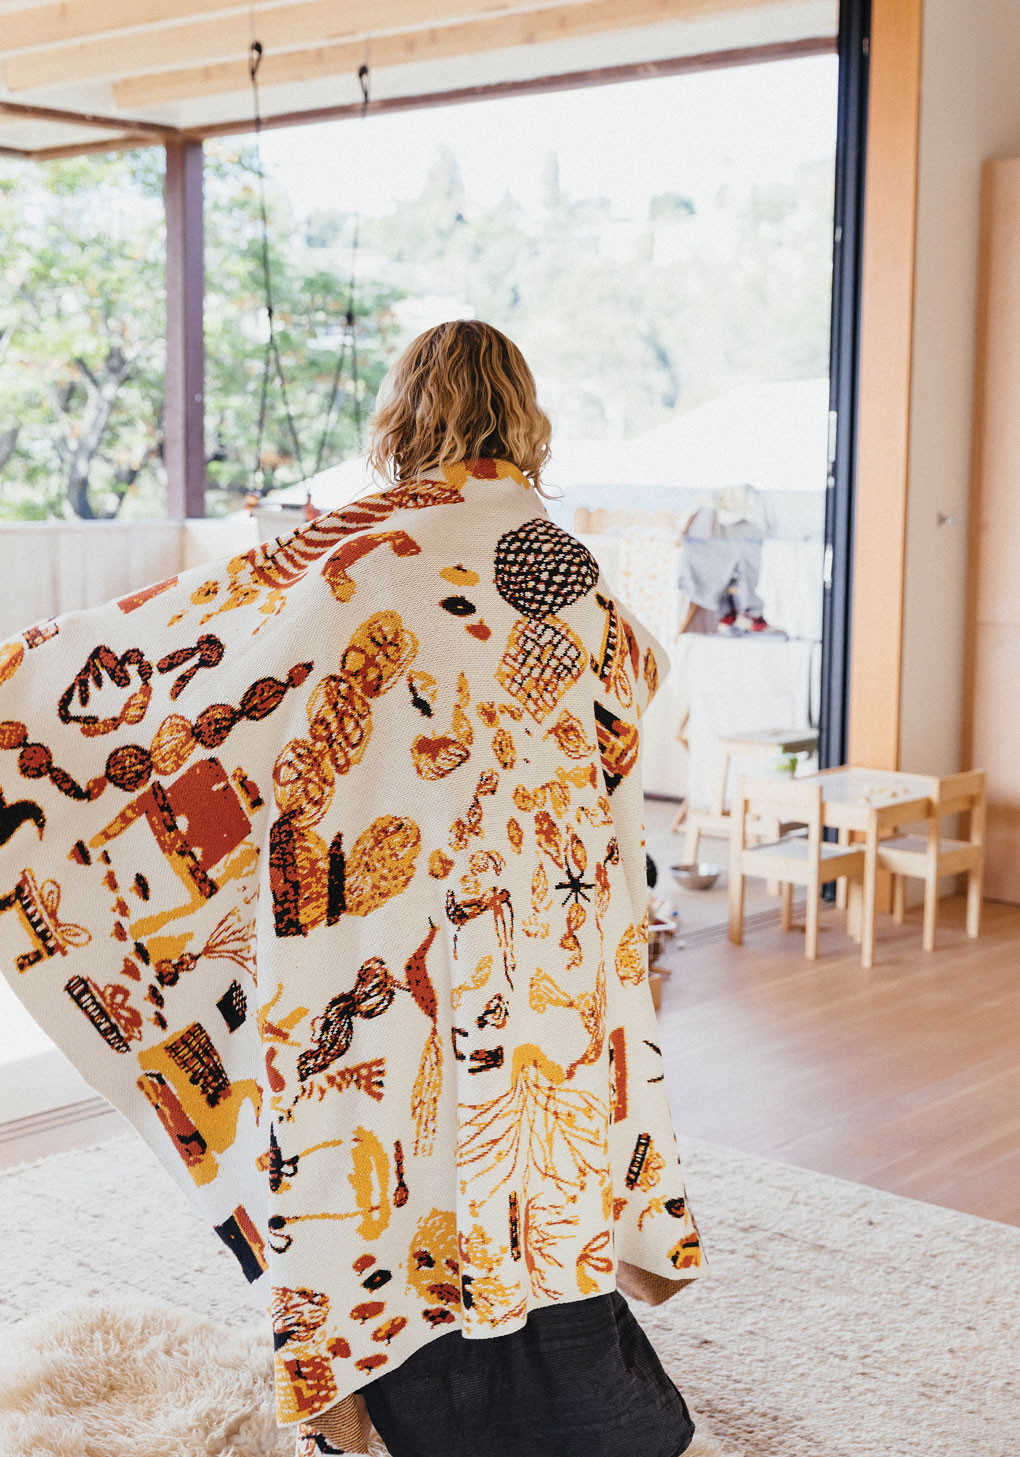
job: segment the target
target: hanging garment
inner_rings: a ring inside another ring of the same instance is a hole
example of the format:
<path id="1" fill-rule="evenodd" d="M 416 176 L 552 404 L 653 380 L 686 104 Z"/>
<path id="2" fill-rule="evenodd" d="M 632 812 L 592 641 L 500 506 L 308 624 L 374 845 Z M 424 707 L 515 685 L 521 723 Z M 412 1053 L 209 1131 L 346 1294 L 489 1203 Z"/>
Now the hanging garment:
<path id="1" fill-rule="evenodd" d="M 684 537 L 681 547 L 679 587 L 694 603 L 723 615 L 730 610 L 729 600 L 731 596 L 735 611 L 757 616 L 761 614 L 762 604 L 757 588 L 761 562 L 762 544 L 760 540 L 716 538 L 698 538 Z"/>
<path id="2" fill-rule="evenodd" d="M 279 1423 L 307 1422 L 447 1331 L 492 1338 L 522 1327 L 531 1309 L 612 1291 L 617 1259 L 672 1279 L 698 1276 L 702 1260 L 678 1165 L 647 978 L 638 719 L 657 687 L 657 647 L 615 604 L 589 551 L 554 523 L 513 465 L 482 459 L 385 491 L 221 564 L 200 567 L 104 606 L 42 623 L 0 650 L 0 965 L 29 1010 L 95 1089 L 126 1114 L 253 1280 L 264 1283 L 274 1342 Z"/>

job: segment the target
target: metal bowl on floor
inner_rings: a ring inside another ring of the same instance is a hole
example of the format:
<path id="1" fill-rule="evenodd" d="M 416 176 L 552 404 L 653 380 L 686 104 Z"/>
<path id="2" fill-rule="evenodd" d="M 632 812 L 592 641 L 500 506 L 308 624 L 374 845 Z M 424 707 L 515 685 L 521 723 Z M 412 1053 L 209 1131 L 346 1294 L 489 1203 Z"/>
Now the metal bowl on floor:
<path id="1" fill-rule="evenodd" d="M 695 864 L 683 864 L 670 866 L 671 872 L 678 885 L 685 889 L 696 890 L 707 890 L 713 886 L 722 872 L 722 866 L 703 862 Z"/>

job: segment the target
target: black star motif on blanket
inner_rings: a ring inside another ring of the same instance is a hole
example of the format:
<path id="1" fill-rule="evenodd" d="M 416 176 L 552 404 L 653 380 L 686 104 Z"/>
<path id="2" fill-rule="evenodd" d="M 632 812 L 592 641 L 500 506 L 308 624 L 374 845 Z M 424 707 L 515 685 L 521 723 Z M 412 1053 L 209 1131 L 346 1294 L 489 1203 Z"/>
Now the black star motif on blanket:
<path id="1" fill-rule="evenodd" d="M 582 899 L 587 902 L 591 900 L 586 892 L 593 888 L 594 882 L 584 882 L 580 874 L 567 868 L 565 872 L 567 877 L 565 881 L 557 884 L 555 889 L 564 889 L 567 893 L 561 904 L 565 907 L 572 898 L 576 905 Z"/>

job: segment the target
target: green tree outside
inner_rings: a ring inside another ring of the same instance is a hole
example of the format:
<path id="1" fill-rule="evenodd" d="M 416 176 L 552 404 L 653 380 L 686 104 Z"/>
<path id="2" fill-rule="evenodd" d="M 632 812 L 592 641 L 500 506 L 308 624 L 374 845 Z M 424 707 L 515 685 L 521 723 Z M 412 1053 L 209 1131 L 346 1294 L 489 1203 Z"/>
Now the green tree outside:
<path id="1" fill-rule="evenodd" d="M 542 209 L 532 217 L 509 195 L 487 208 L 470 209 L 453 153 L 440 150 L 418 196 L 361 228 L 380 273 L 405 297 L 457 298 L 465 314 L 484 318 L 514 337 L 532 365 L 558 437 L 626 439 L 741 384 L 825 376 L 828 370 L 833 182 L 832 159 L 802 165 L 791 184 L 764 184 L 734 196 L 722 189 L 709 216 L 700 219 L 691 200 L 678 191 L 653 197 L 643 218 L 617 218 L 605 197 L 573 198 L 564 193 L 554 152 L 541 161 Z"/>
<path id="2" fill-rule="evenodd" d="M 159 516 L 166 512 L 162 409 L 165 332 L 163 153 L 156 148 L 114 156 L 86 157 L 46 164 L 5 163 L 0 178 L 0 265 L 5 283 L 0 304 L 0 518 Z M 205 171 L 206 363 L 206 438 L 210 513 L 235 509 L 247 495 L 297 481 L 316 466 L 348 297 L 348 283 L 318 255 L 300 246 L 300 232 L 281 189 L 268 186 L 271 273 L 279 347 L 300 449 L 300 460 L 284 416 L 278 379 L 271 380 L 260 471 L 255 470 L 256 430 L 266 334 L 256 167 L 252 149 L 207 146 Z M 361 412 L 367 412 L 388 362 L 393 290 L 365 280 L 358 292 L 357 325 Z M 346 374 L 323 451 L 323 465 L 345 458 L 359 449 Z"/>
<path id="3" fill-rule="evenodd" d="M 542 205 L 531 215 L 509 194 L 491 206 L 471 207 L 453 153 L 443 148 L 425 173 L 419 195 L 360 223 L 357 298 L 360 415 L 366 418 L 384 370 L 416 329 L 415 301 L 486 319 L 515 337 L 534 368 L 559 437 L 628 438 L 743 383 L 824 376 L 828 365 L 833 170 L 830 159 L 803 165 L 791 183 L 766 183 L 739 193 L 723 188 L 702 217 L 681 190 L 657 193 L 641 218 L 618 217 L 607 198 L 568 196 L 553 151 L 541 163 Z M 163 515 L 166 497 L 163 464 L 164 248 L 162 151 L 38 164 L 3 163 L 0 174 L 0 517 Z M 347 371 L 325 443 L 323 429 L 347 303 L 355 217 L 335 209 L 296 219 L 281 183 L 269 178 L 270 262 L 278 338 L 299 450 L 285 418 L 278 379 L 271 380 L 260 470 L 254 468 L 265 337 L 257 168 L 250 146 L 206 146 L 206 434 L 210 514 L 236 509 L 252 490 L 269 493 L 360 450 Z"/>

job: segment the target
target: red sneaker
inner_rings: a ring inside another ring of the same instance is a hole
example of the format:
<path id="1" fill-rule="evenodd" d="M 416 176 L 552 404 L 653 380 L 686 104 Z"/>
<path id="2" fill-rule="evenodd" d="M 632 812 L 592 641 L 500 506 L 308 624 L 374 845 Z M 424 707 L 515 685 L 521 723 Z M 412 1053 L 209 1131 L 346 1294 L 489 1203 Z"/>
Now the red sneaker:
<path id="1" fill-rule="evenodd" d="M 745 615 L 741 617 L 740 624 L 746 632 L 771 635 L 784 638 L 787 636 L 783 631 L 772 626 L 761 616 Z"/>

